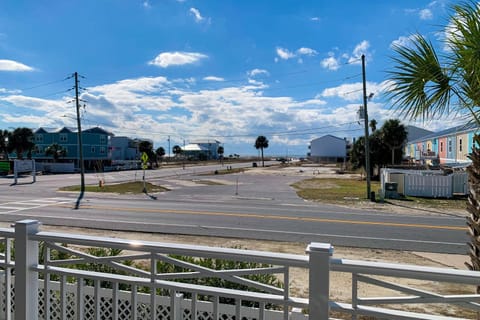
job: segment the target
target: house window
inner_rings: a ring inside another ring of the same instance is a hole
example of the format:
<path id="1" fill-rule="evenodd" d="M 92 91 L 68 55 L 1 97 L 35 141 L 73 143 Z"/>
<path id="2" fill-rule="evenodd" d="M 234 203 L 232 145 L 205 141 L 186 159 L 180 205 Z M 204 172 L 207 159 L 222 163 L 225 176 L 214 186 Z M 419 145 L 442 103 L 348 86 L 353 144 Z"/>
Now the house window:
<path id="1" fill-rule="evenodd" d="M 443 142 L 440 142 L 440 152 L 443 152 Z"/>
<path id="2" fill-rule="evenodd" d="M 452 141 L 450 141 L 452 140 L 448 141 L 448 152 L 452 152 Z"/>
<path id="3" fill-rule="evenodd" d="M 104 135 L 100 135 L 100 142 L 101 144 L 105 144 L 106 142 L 106 136 Z"/>
<path id="4" fill-rule="evenodd" d="M 100 147 L 99 152 L 100 150 L 100 154 L 105 154 L 106 152 L 105 147 Z"/>
<path id="5" fill-rule="evenodd" d="M 91 149 L 91 153 L 95 153 L 96 151 L 94 146 L 92 146 Z"/>
<path id="6" fill-rule="evenodd" d="M 35 136 L 35 142 L 39 143 L 43 143 L 43 136 L 42 134 L 38 134 L 36 135 Z"/>
<path id="7" fill-rule="evenodd" d="M 461 153 L 462 149 L 462 139 L 459 139 L 459 150 Z"/>
<path id="8" fill-rule="evenodd" d="M 60 134 L 59 138 L 60 142 L 67 142 L 67 134 Z"/>
<path id="9" fill-rule="evenodd" d="M 35 153 L 38 154 L 42 154 L 43 150 L 41 146 L 35 146 Z"/>

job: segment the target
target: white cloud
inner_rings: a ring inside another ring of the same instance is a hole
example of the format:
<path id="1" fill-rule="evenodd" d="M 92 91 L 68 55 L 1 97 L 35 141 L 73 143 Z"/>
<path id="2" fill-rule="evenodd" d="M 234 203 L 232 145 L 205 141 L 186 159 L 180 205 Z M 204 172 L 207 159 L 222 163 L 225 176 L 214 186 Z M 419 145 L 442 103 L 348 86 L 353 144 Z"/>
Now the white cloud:
<path id="1" fill-rule="evenodd" d="M 291 52 L 287 49 L 281 48 L 282 47 L 277 47 L 276 50 L 277 55 L 282 59 L 285 60 L 291 59 L 291 58 L 295 57 L 295 54 Z"/>
<path id="2" fill-rule="evenodd" d="M 276 49 L 277 57 L 275 58 L 275 62 L 279 62 L 279 58 L 285 60 L 291 59 L 297 57 L 298 57 L 297 62 L 299 63 L 303 63 L 302 55 L 311 56 L 317 55 L 317 51 L 313 49 L 306 47 L 302 47 L 298 49 L 294 52 L 292 52 L 287 49 L 281 47 L 277 47 Z"/>
<path id="3" fill-rule="evenodd" d="M 320 18 L 318 17 L 311 17 L 310 20 L 313 21 L 320 21 Z"/>
<path id="4" fill-rule="evenodd" d="M 4 88 L 0 88 L 0 94 L 17 94 L 21 93 L 21 90 L 11 90 Z"/>
<path id="5" fill-rule="evenodd" d="M 247 72 L 248 76 L 250 77 L 254 77 L 258 75 L 263 74 L 268 76 L 269 74 L 270 73 L 266 70 L 262 69 L 255 68 L 257 69 L 253 69 Z"/>
<path id="6" fill-rule="evenodd" d="M 324 68 L 335 71 L 335 70 L 339 69 L 340 64 L 338 59 L 332 55 L 327 58 L 326 58 L 321 61 L 321 66 Z"/>
<path id="7" fill-rule="evenodd" d="M 19 62 L 11 60 L 1 59 L 0 60 L 0 71 L 16 71 L 20 72 L 27 71 L 32 71 L 35 69 L 31 67 Z"/>
<path id="8" fill-rule="evenodd" d="M 310 48 L 302 47 L 303 48 L 299 48 L 296 52 L 298 53 L 296 54 L 312 56 L 317 54 L 317 50 L 316 52 L 315 50 Z"/>
<path id="9" fill-rule="evenodd" d="M 192 64 L 202 59 L 208 58 L 208 56 L 200 53 L 190 52 L 180 52 L 164 52 L 160 54 L 153 60 L 149 62 L 149 64 L 165 68 L 172 66 L 179 65 Z"/>
<path id="10" fill-rule="evenodd" d="M 431 20 L 433 18 L 433 14 L 431 10 L 429 9 L 423 9 L 419 11 L 419 15 L 421 20 Z"/>
<path id="11" fill-rule="evenodd" d="M 409 46 L 412 42 L 412 36 L 400 36 L 399 38 L 395 40 L 390 44 L 390 48 L 394 48 L 398 46 L 403 47 Z"/>
<path id="12" fill-rule="evenodd" d="M 193 8 L 190 8 L 189 12 L 194 16 L 196 22 L 201 22 L 206 18 L 202 17 L 202 16 L 199 10 L 195 8 L 191 7 Z"/>
<path id="13" fill-rule="evenodd" d="M 221 77 L 211 76 L 206 76 L 208 77 L 204 77 L 203 80 L 210 81 L 219 81 L 217 82 L 225 81 L 225 79 Z"/>
<path id="14" fill-rule="evenodd" d="M 363 100 L 363 82 L 358 82 L 356 83 L 343 84 L 336 87 L 328 88 L 324 89 L 320 95 L 321 97 L 328 98 L 339 98 L 343 100 L 350 101 L 357 101 L 362 104 Z M 380 83 L 367 82 L 366 85 L 367 91 L 367 95 L 373 94 L 374 98 L 378 96 L 386 90 L 391 84 L 388 80 Z"/>
<path id="15" fill-rule="evenodd" d="M 360 64 L 361 62 L 360 60 L 362 55 L 368 56 L 368 49 L 370 46 L 369 42 L 365 40 L 364 40 L 356 46 L 353 51 L 351 56 L 348 61 L 349 63 L 356 64 Z"/>

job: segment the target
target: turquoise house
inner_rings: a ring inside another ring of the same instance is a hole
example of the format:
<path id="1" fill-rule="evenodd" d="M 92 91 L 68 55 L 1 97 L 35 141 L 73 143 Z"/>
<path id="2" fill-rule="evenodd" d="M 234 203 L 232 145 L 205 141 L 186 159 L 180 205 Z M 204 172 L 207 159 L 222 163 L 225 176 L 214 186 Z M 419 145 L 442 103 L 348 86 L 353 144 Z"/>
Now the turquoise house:
<path id="1" fill-rule="evenodd" d="M 58 159 L 62 162 L 74 162 L 78 168 L 80 153 L 78 139 L 78 130 L 73 128 L 64 127 L 59 129 L 40 128 L 34 131 L 34 139 L 35 147 L 32 153 L 32 158 L 36 160 L 49 161 L 53 161 L 53 157 L 45 155 L 46 149 L 51 145 L 56 143 L 66 150 L 66 156 Z M 82 150 L 84 162 L 87 169 L 92 169 L 101 167 L 110 161 L 110 140 L 113 134 L 99 127 L 82 130 Z"/>

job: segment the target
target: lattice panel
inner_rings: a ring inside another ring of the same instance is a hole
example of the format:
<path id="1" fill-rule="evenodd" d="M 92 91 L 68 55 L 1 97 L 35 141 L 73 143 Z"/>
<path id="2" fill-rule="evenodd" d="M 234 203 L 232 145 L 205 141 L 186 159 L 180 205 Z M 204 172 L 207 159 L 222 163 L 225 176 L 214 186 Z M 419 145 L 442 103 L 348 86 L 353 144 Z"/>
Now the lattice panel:
<path id="1" fill-rule="evenodd" d="M 118 303 L 118 316 L 119 320 L 125 320 L 130 319 L 131 309 L 131 304 L 129 300 L 119 300 Z"/>
<path id="2" fill-rule="evenodd" d="M 50 320 L 61 320 L 77 319 L 76 290 L 76 286 L 69 284 L 65 299 L 66 311 L 66 318 L 62 319 L 62 314 L 59 288 L 50 290 Z M 131 320 L 131 310 L 130 293 L 125 292 L 119 297 L 118 304 L 118 320 Z M 112 319 L 113 315 L 113 301 L 111 297 L 111 291 L 106 291 L 100 298 L 100 319 Z M 139 300 L 137 303 L 137 319 L 142 320 L 151 320 L 150 303 L 141 301 L 149 301 L 150 296 L 139 294 Z M 96 312 L 95 307 L 95 298 L 93 294 L 84 293 L 83 320 L 94 320 Z M 170 319 L 170 306 L 167 298 L 166 304 L 159 303 L 156 307 L 157 315 L 156 320 L 165 320 Z M 39 287 L 39 319 L 45 319 L 44 290 L 41 284 Z M 199 305 L 200 309 L 196 311 L 198 320 L 214 320 L 213 313 L 210 311 L 201 310 L 205 308 Z M 236 320 L 235 315 L 225 310 L 222 312 L 222 305 L 220 305 L 220 320 Z M 187 320 L 191 320 L 191 310 L 184 305 L 181 310 L 182 319 Z M 12 296 L 12 312 L 14 308 L 14 284 L 12 283 L 12 288 L 11 292 Z M 242 316 L 240 320 L 258 320 L 258 317 L 250 317 Z M 0 289 L 4 291 L 4 284 L 0 282 Z M 2 294 L 3 304 L 5 306 L 5 298 Z M 270 319 L 278 319 L 275 316 Z M 207 310 L 212 310 L 207 307 Z M 107 296 L 104 296 L 106 292 Z"/>

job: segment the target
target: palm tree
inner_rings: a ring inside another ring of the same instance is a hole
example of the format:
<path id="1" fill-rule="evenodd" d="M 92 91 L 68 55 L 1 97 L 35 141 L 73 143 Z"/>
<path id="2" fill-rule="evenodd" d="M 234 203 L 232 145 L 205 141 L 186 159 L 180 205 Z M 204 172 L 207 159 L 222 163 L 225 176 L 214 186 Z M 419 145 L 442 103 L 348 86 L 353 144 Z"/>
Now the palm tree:
<path id="1" fill-rule="evenodd" d="M 372 133 L 376 131 L 377 127 L 377 121 L 375 119 L 371 119 L 369 123 L 369 127 L 371 128 Z"/>
<path id="2" fill-rule="evenodd" d="M 223 158 L 224 152 L 224 148 L 223 146 L 219 146 L 217 150 L 217 152 L 220 158 L 222 165 L 223 167 L 223 162 L 224 156 Z"/>
<path id="3" fill-rule="evenodd" d="M 257 150 L 260 149 L 261 151 L 262 167 L 264 167 L 264 150 L 266 147 L 267 149 L 269 145 L 267 144 L 269 143 L 268 139 L 264 136 L 260 135 L 262 136 L 258 136 L 255 142 L 255 145 L 254 145 Z"/>
<path id="4" fill-rule="evenodd" d="M 470 1 L 454 5 L 446 30 L 445 45 L 448 49 L 443 56 L 439 56 L 431 42 L 421 35 L 414 35 L 410 45 L 398 45 L 394 47 L 396 54 L 393 58 L 394 67 L 389 72 L 389 77 L 393 84 L 389 93 L 390 98 L 396 108 L 407 117 L 427 119 L 433 116 L 446 115 L 453 111 L 470 117 L 472 122 L 480 125 L 480 9 L 476 2 Z M 470 240 L 470 258 L 471 262 L 466 264 L 469 269 L 480 271 L 480 193 L 476 192 L 480 189 L 480 138 L 478 134 L 474 139 L 474 146 L 472 152 L 469 156 L 473 164 L 468 168 L 469 176 L 469 193 L 467 209 L 470 214 L 467 218 Z M 476 293 L 480 293 L 479 286 Z"/>
<path id="5" fill-rule="evenodd" d="M 65 148 L 56 143 L 51 144 L 53 145 L 48 146 L 45 150 L 45 155 L 48 156 L 53 156 L 54 162 L 57 162 L 60 157 L 65 157 L 67 154 L 67 152 Z"/>
<path id="6" fill-rule="evenodd" d="M 2 153 L 7 161 L 9 159 L 8 152 L 8 142 L 10 138 L 11 134 L 8 130 L 0 130 L 0 153 Z"/>
<path id="7" fill-rule="evenodd" d="M 13 132 L 9 137 L 7 148 L 9 152 L 15 151 L 18 159 L 23 159 L 23 153 L 26 152 L 30 154 L 35 145 L 33 141 L 34 135 L 32 130 L 28 128 L 16 128 Z"/>
<path id="8" fill-rule="evenodd" d="M 178 156 L 182 153 L 182 150 L 180 146 L 176 145 L 174 146 L 173 146 L 172 150 L 173 154 L 177 157 Z"/>
<path id="9" fill-rule="evenodd" d="M 166 153 L 165 149 L 163 147 L 159 147 L 155 150 L 156 158 L 161 160 L 165 155 Z M 157 163 L 157 168 L 158 166 L 158 161 Z"/>

